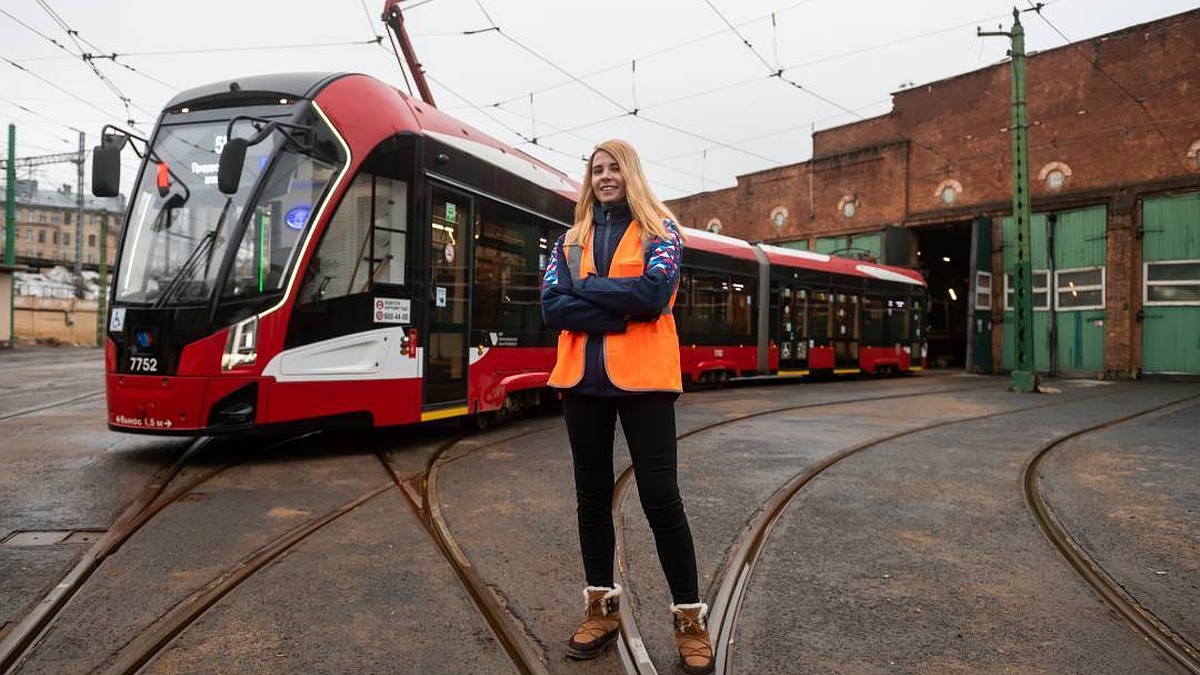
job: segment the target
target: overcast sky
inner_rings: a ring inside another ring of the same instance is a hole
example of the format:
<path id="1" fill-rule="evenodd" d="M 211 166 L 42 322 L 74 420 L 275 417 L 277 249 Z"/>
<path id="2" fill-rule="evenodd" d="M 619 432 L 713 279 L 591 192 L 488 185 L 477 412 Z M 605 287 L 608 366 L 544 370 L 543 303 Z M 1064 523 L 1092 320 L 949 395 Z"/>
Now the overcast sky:
<path id="1" fill-rule="evenodd" d="M 1009 30 L 1012 0 L 615 0 L 593 4 L 568 0 L 407 0 L 406 24 L 441 109 L 580 178 L 584 157 L 598 141 L 616 136 L 630 140 L 639 150 L 658 195 L 669 198 L 735 185 L 737 175 L 808 159 L 813 131 L 888 112 L 891 92 L 989 66 L 1005 59 L 1008 39 L 976 36 L 976 28 Z M 16 124 L 18 157 L 75 151 L 81 129 L 89 152 L 106 122 L 149 133 L 160 108 L 177 92 L 207 82 L 254 74 L 291 71 L 365 72 L 404 89 L 406 84 L 380 19 L 382 0 L 208 1 L 183 3 L 159 0 L 3 0 L 0 15 L 0 121 Z M 1022 13 L 1029 52 L 1065 45 L 1059 30 L 1073 42 L 1192 9 L 1197 0 L 1053 0 L 1038 13 Z M 36 168 L 34 176 L 46 184 L 76 183 L 73 164 Z M 116 59 L 83 60 L 83 53 L 117 55 Z M 129 185 L 135 164 L 130 155 L 123 179 Z M 980 103 L 1007 107 L 1008 100 Z M 7 157 L 7 133 L 0 140 Z M 782 78 L 768 77 L 782 67 Z"/>

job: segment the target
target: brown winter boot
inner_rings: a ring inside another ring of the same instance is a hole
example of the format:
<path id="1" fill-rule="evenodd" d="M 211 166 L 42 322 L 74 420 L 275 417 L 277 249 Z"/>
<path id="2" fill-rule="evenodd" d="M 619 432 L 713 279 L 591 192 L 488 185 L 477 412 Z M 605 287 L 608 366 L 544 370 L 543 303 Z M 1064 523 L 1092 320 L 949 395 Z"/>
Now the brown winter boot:
<path id="1" fill-rule="evenodd" d="M 611 643 L 618 633 L 620 624 L 619 611 L 619 598 L 623 589 L 617 583 L 612 588 L 606 587 L 589 586 L 584 589 L 586 604 L 586 617 L 568 643 L 567 656 L 576 659 L 591 659 L 596 657 Z"/>
<path id="2" fill-rule="evenodd" d="M 671 605 L 671 610 L 674 616 L 675 640 L 680 656 L 679 664 L 682 671 L 689 675 L 706 675 L 714 670 L 714 657 L 706 621 L 708 606 L 704 603 L 692 603 L 694 604 Z"/>

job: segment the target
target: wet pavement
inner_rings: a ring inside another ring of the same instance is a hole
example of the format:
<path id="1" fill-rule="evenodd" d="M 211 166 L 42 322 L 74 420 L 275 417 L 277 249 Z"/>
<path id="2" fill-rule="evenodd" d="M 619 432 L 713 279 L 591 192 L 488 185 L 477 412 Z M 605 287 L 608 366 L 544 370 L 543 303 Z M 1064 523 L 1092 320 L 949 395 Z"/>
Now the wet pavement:
<path id="1" fill-rule="evenodd" d="M 800 476 L 812 476 L 784 505 L 745 583 L 730 648 L 729 673 L 1171 673 L 1179 670 L 1098 597 L 1040 531 L 1023 492 L 1023 477 L 1032 460 L 1051 443 L 1036 483 L 1060 524 L 1131 597 L 1195 648 L 1200 638 L 1200 450 L 1200 383 L 1053 381 L 1057 394 L 1021 395 L 1005 392 L 1007 378 L 930 373 L 908 378 L 742 386 L 684 394 L 678 406 L 681 486 L 696 545 L 702 597 L 716 598 L 743 537 L 764 518 L 764 505 Z M 211 587 L 308 522 L 356 504 L 225 591 L 178 632 L 167 634 L 143 673 L 519 672 L 439 552 L 408 492 L 395 488 L 388 466 L 403 478 L 419 477 L 436 451 L 460 436 L 450 424 L 424 428 L 316 435 L 300 439 L 216 440 L 197 450 L 172 485 L 195 483 L 100 564 L 13 671 L 23 673 L 118 672 L 136 648 Z M 89 546 L 188 445 L 188 441 L 107 432 L 99 389 L 102 355 L 98 350 L 42 349 L 0 355 L 0 438 L 0 643 L 84 556 Z M 461 438 L 441 459 L 436 479 L 436 508 L 470 565 L 516 620 L 552 674 L 624 672 L 615 650 L 592 662 L 569 662 L 562 649 L 582 611 L 582 570 L 577 551 L 570 459 L 561 418 L 545 411 Z M 621 577 L 648 655 L 660 674 L 676 671 L 666 587 L 634 488 L 621 503 Z M 623 441 L 618 441 L 617 472 L 629 462 Z"/>

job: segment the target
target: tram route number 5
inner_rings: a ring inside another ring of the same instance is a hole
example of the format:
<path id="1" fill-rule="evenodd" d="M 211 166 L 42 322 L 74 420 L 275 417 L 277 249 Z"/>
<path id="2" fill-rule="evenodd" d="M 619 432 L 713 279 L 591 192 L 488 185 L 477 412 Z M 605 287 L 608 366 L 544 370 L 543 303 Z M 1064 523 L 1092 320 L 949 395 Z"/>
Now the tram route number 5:
<path id="1" fill-rule="evenodd" d="M 153 373 L 158 371 L 158 365 L 157 358 L 151 357 L 130 356 L 129 369 L 132 372 L 144 372 Z"/>

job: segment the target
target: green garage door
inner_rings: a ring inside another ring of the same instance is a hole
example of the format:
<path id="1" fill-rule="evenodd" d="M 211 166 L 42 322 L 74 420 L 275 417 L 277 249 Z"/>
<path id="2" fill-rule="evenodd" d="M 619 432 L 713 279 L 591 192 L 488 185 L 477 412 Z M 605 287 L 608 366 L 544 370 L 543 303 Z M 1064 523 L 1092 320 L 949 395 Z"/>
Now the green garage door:
<path id="1" fill-rule="evenodd" d="M 1054 229 L 1054 293 L 1057 373 L 1075 376 L 1098 376 L 1104 373 L 1106 250 L 1107 211 L 1103 205 L 1084 209 L 1058 213 Z"/>
<path id="2" fill-rule="evenodd" d="M 1035 213 L 1031 215 L 1031 231 L 1030 238 L 1033 273 L 1033 320 L 1034 372 L 1048 372 L 1050 368 L 1049 329 L 1049 289 L 1047 219 L 1045 214 Z M 1002 368 L 1011 372 L 1016 366 L 1016 344 L 1015 305 L 1013 294 L 1016 259 L 1016 233 L 1012 218 L 1004 218 L 1002 222 L 1004 275 L 1003 290 L 1005 295 L 1002 334 Z"/>
<path id="3" fill-rule="evenodd" d="M 1200 375 L 1200 193 L 1180 196 L 1146 199 L 1143 206 L 1143 308 L 1141 312 L 1143 344 L 1142 369 L 1143 373 Z"/>
<path id="4" fill-rule="evenodd" d="M 864 233 L 860 234 L 817 238 L 815 251 L 820 253 L 833 254 L 843 257 L 854 258 L 864 254 L 879 260 L 881 255 L 881 237 L 879 233 Z"/>
<path id="5" fill-rule="evenodd" d="M 1099 206 L 1054 214 L 1053 251 L 1049 250 L 1049 220 L 1046 213 L 1033 213 L 1031 220 L 1031 252 L 1033 271 L 1033 331 L 1035 372 L 1094 377 L 1104 371 L 1105 307 L 1106 208 Z M 1013 282 L 1016 254 L 1016 238 L 1012 218 L 1002 220 L 1004 243 L 1004 278 L 1005 308 L 1002 338 L 1002 367 L 1010 371 L 1015 368 L 1016 358 Z M 1053 267 L 1048 263 L 1053 255 Z"/>

